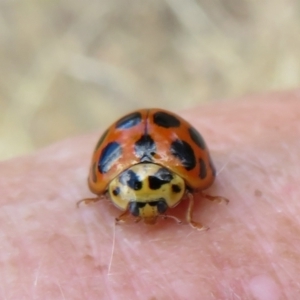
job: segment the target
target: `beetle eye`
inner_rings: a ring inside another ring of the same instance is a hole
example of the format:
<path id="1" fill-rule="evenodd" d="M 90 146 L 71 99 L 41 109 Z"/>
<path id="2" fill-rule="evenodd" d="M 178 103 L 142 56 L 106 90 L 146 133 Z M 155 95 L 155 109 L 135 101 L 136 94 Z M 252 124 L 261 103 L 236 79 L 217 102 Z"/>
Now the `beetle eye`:
<path id="1" fill-rule="evenodd" d="M 162 214 L 166 211 L 168 207 L 165 201 L 166 200 L 159 200 L 157 203 L 157 211 L 161 214 Z"/>
<path id="2" fill-rule="evenodd" d="M 139 210 L 138 203 L 136 202 L 130 202 L 129 205 L 129 211 L 133 216 L 138 217 L 139 215 Z"/>

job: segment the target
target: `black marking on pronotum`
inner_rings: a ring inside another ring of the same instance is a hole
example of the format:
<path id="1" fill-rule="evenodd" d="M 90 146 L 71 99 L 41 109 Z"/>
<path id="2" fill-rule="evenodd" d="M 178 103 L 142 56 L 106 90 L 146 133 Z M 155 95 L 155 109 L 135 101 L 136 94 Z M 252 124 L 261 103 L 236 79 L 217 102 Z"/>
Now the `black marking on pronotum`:
<path id="1" fill-rule="evenodd" d="M 187 130 L 189 130 L 189 133 L 191 138 L 195 143 L 197 145 L 202 149 L 204 150 L 205 148 L 205 143 L 203 138 L 200 134 L 195 128 L 191 127 Z"/>
<path id="2" fill-rule="evenodd" d="M 201 157 L 199 160 L 199 165 L 200 169 L 199 176 L 201 179 L 205 179 L 207 175 L 207 170 L 205 162 Z"/>
<path id="3" fill-rule="evenodd" d="M 154 141 L 151 137 L 151 136 L 147 134 L 143 134 L 140 139 L 136 142 L 134 146 L 134 150 L 136 154 L 137 157 L 139 157 L 141 162 L 152 162 L 153 158 L 153 157 L 156 153 L 156 146 Z"/>
<path id="4" fill-rule="evenodd" d="M 122 153 L 122 149 L 119 143 L 115 142 L 110 142 L 112 143 L 107 144 L 101 153 L 98 164 L 98 169 L 100 173 L 107 173 L 111 168 L 116 160 L 120 157 Z"/>
<path id="5" fill-rule="evenodd" d="M 180 186 L 176 184 L 172 184 L 172 191 L 175 193 L 180 193 L 181 191 L 181 187 Z"/>
<path id="6" fill-rule="evenodd" d="M 157 204 L 157 209 L 160 214 L 162 214 L 167 210 L 168 206 L 166 202 L 164 201 L 166 200 L 159 200 Z"/>
<path id="7" fill-rule="evenodd" d="M 168 207 L 167 203 L 166 203 L 164 198 L 161 198 L 157 201 L 153 202 L 149 202 L 150 205 L 154 205 L 151 203 L 155 203 L 156 208 L 157 206 L 157 211 L 161 214 L 162 214 L 166 211 Z"/>
<path id="8" fill-rule="evenodd" d="M 92 180 L 95 184 L 97 181 L 96 170 L 97 166 L 95 162 L 92 166 L 91 171 L 92 175 L 91 173 L 92 177 Z"/>
<path id="9" fill-rule="evenodd" d="M 173 176 L 171 172 L 166 168 L 163 167 L 159 169 L 154 175 L 155 176 L 162 180 L 167 181 L 165 182 L 170 182 L 173 178 Z"/>
<path id="10" fill-rule="evenodd" d="M 179 127 L 180 125 L 180 120 L 174 116 L 170 114 L 165 112 L 160 111 L 155 113 L 154 112 L 153 119 L 154 123 L 159 126 L 166 128 L 175 127 Z"/>
<path id="11" fill-rule="evenodd" d="M 171 181 L 173 178 L 173 176 L 169 170 L 165 168 L 161 168 L 153 175 L 148 177 L 149 187 L 150 189 L 155 190 L 159 189 L 164 184 L 171 182 Z"/>
<path id="12" fill-rule="evenodd" d="M 187 142 L 178 139 L 172 142 L 170 152 L 171 150 L 172 155 L 179 159 L 186 170 L 192 170 L 196 165 L 196 160 L 194 152 L 192 148 Z"/>
<path id="13" fill-rule="evenodd" d="M 139 112 L 134 112 L 130 114 L 125 116 L 116 122 L 116 125 L 115 125 L 117 129 L 128 129 L 135 126 L 141 122 L 142 118 L 141 113 Z"/>
<path id="14" fill-rule="evenodd" d="M 114 196 L 118 196 L 120 193 L 120 187 L 116 187 L 112 192 Z"/>
<path id="15" fill-rule="evenodd" d="M 142 182 L 138 176 L 135 172 L 131 170 L 126 170 L 128 171 L 124 171 L 119 177 L 119 180 L 121 184 L 129 186 L 131 189 L 136 190 L 140 190 L 142 187 Z"/>
<path id="16" fill-rule="evenodd" d="M 109 130 L 107 129 L 102 135 L 98 141 L 95 147 L 95 150 L 93 151 L 97 151 L 103 142 L 107 135 Z"/>
<path id="17" fill-rule="evenodd" d="M 164 198 L 160 198 L 158 201 L 154 201 L 148 202 L 149 205 L 153 207 L 155 206 L 157 207 L 157 211 L 161 214 L 165 212 L 166 211 L 168 207 L 167 203 L 166 203 Z"/>

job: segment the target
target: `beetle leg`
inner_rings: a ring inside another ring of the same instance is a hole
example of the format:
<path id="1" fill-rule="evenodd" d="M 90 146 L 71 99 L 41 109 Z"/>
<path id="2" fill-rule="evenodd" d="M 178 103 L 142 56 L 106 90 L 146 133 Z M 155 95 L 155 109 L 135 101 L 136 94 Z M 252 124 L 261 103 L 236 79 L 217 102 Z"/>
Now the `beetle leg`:
<path id="1" fill-rule="evenodd" d="M 191 227 L 200 231 L 204 230 L 208 230 L 208 227 L 203 226 L 201 223 L 197 222 L 195 222 L 192 218 L 193 209 L 194 205 L 194 197 L 192 193 L 188 192 L 187 194 L 188 200 L 189 198 L 189 203 L 186 218 L 187 222 L 189 223 Z"/>
<path id="2" fill-rule="evenodd" d="M 141 221 L 142 219 L 142 217 L 136 217 L 135 221 L 133 222 L 137 223 Z"/>
<path id="3" fill-rule="evenodd" d="M 104 195 L 100 195 L 100 196 L 93 198 L 87 198 L 80 200 L 76 203 L 76 206 L 79 207 L 81 203 L 85 203 L 86 205 L 97 202 L 98 201 L 105 199 L 105 196 Z"/>
<path id="4" fill-rule="evenodd" d="M 202 197 L 207 199 L 211 201 L 216 201 L 218 203 L 225 202 L 227 205 L 229 202 L 229 200 L 227 198 L 219 196 L 214 196 L 208 195 L 204 193 L 200 192 L 200 194 Z"/>
<path id="5" fill-rule="evenodd" d="M 130 210 L 125 210 L 127 211 L 122 212 L 120 216 L 119 214 L 119 218 L 118 216 L 115 220 L 117 224 L 120 223 L 127 221 L 128 218 L 132 216 L 131 215 L 129 211 Z"/>
<path id="6" fill-rule="evenodd" d="M 183 223 L 182 222 L 180 219 L 174 216 L 170 215 L 163 214 L 158 216 L 164 219 L 165 219 L 169 218 L 174 220 L 179 224 Z"/>

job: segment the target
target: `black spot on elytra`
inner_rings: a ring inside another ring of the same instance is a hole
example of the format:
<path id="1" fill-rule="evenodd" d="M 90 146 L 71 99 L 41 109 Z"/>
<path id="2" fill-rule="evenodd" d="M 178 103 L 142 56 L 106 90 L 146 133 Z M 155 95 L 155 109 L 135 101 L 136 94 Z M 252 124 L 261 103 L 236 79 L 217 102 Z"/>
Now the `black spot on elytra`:
<path id="1" fill-rule="evenodd" d="M 153 175 L 148 177 L 149 187 L 150 189 L 155 190 L 159 189 L 162 185 L 170 182 L 173 178 L 173 176 L 169 170 L 165 168 L 161 168 Z"/>
<path id="2" fill-rule="evenodd" d="M 180 193 L 181 191 L 181 187 L 180 186 L 176 184 L 172 184 L 172 191 L 175 193 Z"/>
<path id="3" fill-rule="evenodd" d="M 137 157 L 139 157 L 141 162 L 152 162 L 153 159 L 151 158 L 155 155 L 156 151 L 156 146 L 154 141 L 151 137 L 151 136 L 147 134 L 143 134 L 140 139 L 136 142 L 134 146 L 134 150 L 136 154 Z"/>
<path id="4" fill-rule="evenodd" d="M 120 144 L 116 142 L 111 142 L 105 146 L 102 151 L 100 157 L 98 164 L 98 169 L 100 173 L 107 173 L 111 168 L 117 159 L 121 156 L 122 152 L 122 150 Z"/>
<path id="5" fill-rule="evenodd" d="M 91 170 L 92 174 L 91 173 L 92 177 L 92 180 L 95 184 L 97 181 L 96 170 L 97 166 L 96 163 L 94 163 Z"/>
<path id="6" fill-rule="evenodd" d="M 207 175 L 207 170 L 206 165 L 203 159 L 201 158 L 199 159 L 199 163 L 200 169 L 199 176 L 201 179 L 205 179 Z"/>
<path id="7" fill-rule="evenodd" d="M 116 196 L 118 196 L 120 193 L 120 189 L 121 188 L 117 187 L 113 190 L 113 195 Z"/>
<path id="8" fill-rule="evenodd" d="M 168 113 L 164 112 L 156 112 L 153 116 L 153 120 L 156 125 L 166 128 L 175 127 L 179 127 L 180 125 L 180 121 L 174 116 Z"/>
<path id="9" fill-rule="evenodd" d="M 128 129 L 135 126 L 141 122 L 142 118 L 141 113 L 139 112 L 134 112 L 122 118 L 116 122 L 116 128 L 121 129 Z"/>
<path id="10" fill-rule="evenodd" d="M 204 150 L 206 146 L 205 147 L 205 143 L 204 140 L 200 134 L 195 128 L 191 127 L 189 129 L 189 133 L 191 138 L 195 143 L 197 145 L 202 149 Z"/>
<path id="11" fill-rule="evenodd" d="M 187 142 L 178 139 L 172 142 L 170 152 L 171 150 L 172 155 L 179 159 L 186 170 L 192 170 L 196 165 L 196 160 L 194 152 L 192 148 Z"/>
<path id="12" fill-rule="evenodd" d="M 93 151 L 97 151 L 103 142 L 107 135 L 109 130 L 107 129 L 102 135 L 97 143 L 95 147 L 95 150 Z"/>
<path id="13" fill-rule="evenodd" d="M 142 187 L 142 182 L 139 178 L 137 174 L 131 170 L 126 170 L 128 171 L 124 171 L 119 177 L 119 181 L 124 185 L 126 185 L 130 187 L 131 189 L 136 190 L 140 190 Z"/>

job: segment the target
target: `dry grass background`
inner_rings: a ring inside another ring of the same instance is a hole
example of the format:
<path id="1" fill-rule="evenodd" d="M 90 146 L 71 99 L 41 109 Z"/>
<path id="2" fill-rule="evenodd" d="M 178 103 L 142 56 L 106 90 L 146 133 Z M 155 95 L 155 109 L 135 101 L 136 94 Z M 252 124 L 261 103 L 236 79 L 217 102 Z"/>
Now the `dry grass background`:
<path id="1" fill-rule="evenodd" d="M 267 0 L 261 1 L 243 0 L 77 0 L 0 0 L 0 158 L 3 159 L 27 152 L 65 137 L 103 128 L 123 113 L 138 107 L 157 106 L 178 110 L 193 106 L 201 102 L 234 97 L 254 92 L 297 87 L 300 81 L 300 0 Z"/>

